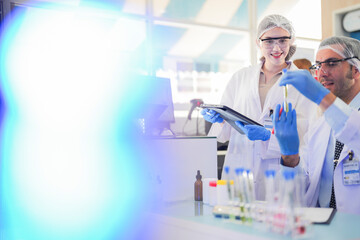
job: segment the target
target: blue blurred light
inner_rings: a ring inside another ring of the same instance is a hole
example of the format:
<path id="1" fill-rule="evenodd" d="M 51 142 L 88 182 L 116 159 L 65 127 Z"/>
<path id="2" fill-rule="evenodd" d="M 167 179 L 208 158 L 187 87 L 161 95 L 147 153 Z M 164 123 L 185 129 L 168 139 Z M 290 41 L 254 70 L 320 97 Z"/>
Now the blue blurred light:
<path id="1" fill-rule="evenodd" d="M 91 6 L 66 8 L 48 4 L 41 7 L 32 7 L 15 10 L 5 22 L 0 42 L 1 66 L 1 88 L 3 99 L 1 107 L 4 116 L 1 120 L 1 189 L 0 234 L 6 239 L 47 239 L 120 239 L 141 238 L 141 229 L 146 223 L 142 216 L 152 202 L 150 182 L 145 170 L 150 166 L 151 151 L 142 151 L 144 142 L 134 120 L 145 99 L 150 86 L 136 86 L 138 67 L 145 64 L 132 62 L 132 55 L 145 40 L 145 23 L 123 18 L 109 9 L 111 13 L 107 18 L 105 6 L 100 10 Z"/>

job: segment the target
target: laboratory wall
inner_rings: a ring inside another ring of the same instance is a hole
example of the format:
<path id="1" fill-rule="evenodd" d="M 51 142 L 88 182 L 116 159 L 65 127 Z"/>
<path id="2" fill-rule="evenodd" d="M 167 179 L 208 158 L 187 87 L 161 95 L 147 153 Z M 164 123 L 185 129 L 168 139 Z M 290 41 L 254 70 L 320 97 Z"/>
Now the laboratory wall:
<path id="1" fill-rule="evenodd" d="M 320 0 L 289 0 L 285 2 L 280 0 L 235 0 L 231 1 L 211 0 L 192 1 L 188 0 L 172 0 L 166 1 L 144 0 L 106 0 L 102 1 L 92 0 L 63 0 L 60 4 L 73 6 L 87 2 L 101 3 L 105 2 L 110 3 L 114 6 L 114 10 L 125 14 L 143 26 L 141 29 L 144 39 L 137 39 L 139 46 L 135 60 L 145 59 L 139 68 L 142 72 L 147 72 L 162 78 L 169 78 L 171 82 L 176 120 L 172 127 L 174 132 L 183 135 L 197 135 L 197 133 L 205 134 L 205 124 L 196 108 L 193 112 L 193 118 L 188 119 L 191 107 L 191 100 L 200 99 L 206 103 L 216 103 L 220 101 L 224 89 L 232 74 L 239 69 L 258 62 L 260 57 L 254 39 L 258 22 L 268 14 L 282 14 L 293 22 L 296 32 L 297 50 L 293 58 L 307 58 L 313 61 L 314 55 L 321 38 L 321 16 L 315 13 L 320 13 Z M 30 1 L 24 0 L 0 0 L 0 7 L 2 18 L 8 14 L 13 7 L 29 8 Z M 35 8 L 40 2 L 57 2 L 48 0 L 32 1 L 31 6 Z M 302 12 L 307 12 L 308 17 L 304 20 Z M 223 11 L 217 11 L 220 7 Z M 311 4 L 311 9 L 307 8 Z"/>
<path id="2" fill-rule="evenodd" d="M 360 0 L 348 0 L 344 1 L 332 0 L 323 0 L 321 1 L 322 27 L 322 38 L 324 39 L 333 35 L 337 35 L 334 30 L 335 21 L 335 13 L 337 12 L 341 12 L 348 10 L 360 9 Z"/>

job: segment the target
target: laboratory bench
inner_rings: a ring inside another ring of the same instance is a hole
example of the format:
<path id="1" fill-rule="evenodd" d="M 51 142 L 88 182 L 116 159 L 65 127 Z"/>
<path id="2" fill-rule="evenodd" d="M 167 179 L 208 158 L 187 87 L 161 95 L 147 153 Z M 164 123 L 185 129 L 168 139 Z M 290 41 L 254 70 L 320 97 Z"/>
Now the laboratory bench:
<path id="1" fill-rule="evenodd" d="M 149 214 L 153 225 L 152 230 L 148 235 L 148 239 L 202 239 L 206 240 L 225 239 L 244 239 L 248 240 L 273 239 L 322 239 L 333 240 L 360 239 L 360 229 L 359 224 L 360 220 L 360 216 L 346 213 L 336 212 L 330 224 L 312 224 L 307 229 L 307 234 L 300 238 L 294 238 L 266 231 L 257 225 L 246 225 L 236 221 L 227 219 L 215 218 L 212 213 L 213 207 L 191 200 L 170 203 L 163 203 L 154 208 Z"/>
<path id="2" fill-rule="evenodd" d="M 231 220 L 215 218 L 212 213 L 213 207 L 191 200 L 194 196 L 194 186 L 196 171 L 200 170 L 203 178 L 215 178 L 218 174 L 218 157 L 221 153 L 217 147 L 217 142 L 215 137 L 174 137 L 170 138 L 162 138 L 152 139 L 146 146 L 152 150 L 153 154 L 153 164 L 148 168 L 150 176 L 159 181 L 154 181 L 155 190 L 154 195 L 158 197 L 156 205 L 147 212 L 146 217 L 149 227 L 146 227 L 146 239 L 167 240 L 188 239 L 203 240 L 242 239 L 246 240 L 259 239 L 293 239 L 289 236 L 284 236 L 271 232 L 267 232 L 257 225 L 250 226 Z M 329 225 L 323 224 L 313 224 L 307 229 L 307 233 L 302 239 L 322 239 L 333 240 L 360 239 L 360 215 L 354 215 L 337 212 Z"/>

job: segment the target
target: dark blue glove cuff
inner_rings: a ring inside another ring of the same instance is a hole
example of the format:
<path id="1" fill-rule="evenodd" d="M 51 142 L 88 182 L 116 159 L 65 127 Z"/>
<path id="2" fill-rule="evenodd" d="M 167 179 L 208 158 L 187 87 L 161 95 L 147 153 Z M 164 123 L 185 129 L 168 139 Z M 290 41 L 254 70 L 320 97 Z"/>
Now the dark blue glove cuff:
<path id="1" fill-rule="evenodd" d="M 288 167 L 290 166 L 285 165 L 284 160 L 281 155 L 280 162 L 280 164 L 283 166 Z M 300 162 L 300 156 L 299 158 L 299 162 L 298 165 Z M 296 166 L 295 165 L 295 167 L 296 167 Z"/>
<path id="2" fill-rule="evenodd" d="M 281 145 L 280 147 L 280 151 L 282 155 L 294 155 L 299 153 L 299 151 L 297 150 L 290 150 L 284 151 L 281 149 Z"/>
<path id="3" fill-rule="evenodd" d="M 282 155 L 280 159 L 280 164 L 283 166 L 287 166 L 285 165 L 284 165 L 284 161 L 282 157 Z"/>

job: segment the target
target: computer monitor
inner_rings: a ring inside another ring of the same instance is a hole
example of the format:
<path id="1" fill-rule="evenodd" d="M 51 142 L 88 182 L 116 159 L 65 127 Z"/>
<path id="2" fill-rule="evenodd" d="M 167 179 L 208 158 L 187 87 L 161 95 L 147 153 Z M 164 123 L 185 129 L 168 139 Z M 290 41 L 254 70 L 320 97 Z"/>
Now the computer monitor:
<path id="1" fill-rule="evenodd" d="M 161 135 L 165 129 L 170 131 L 172 133 L 170 128 L 170 124 L 175 122 L 173 101 L 172 98 L 171 84 L 170 79 L 150 76 L 146 76 L 141 78 L 140 82 L 142 82 L 144 87 L 146 88 L 145 91 L 146 96 L 144 100 L 144 107 L 141 114 L 140 118 L 144 120 L 143 126 L 143 130 L 146 135 Z"/>

